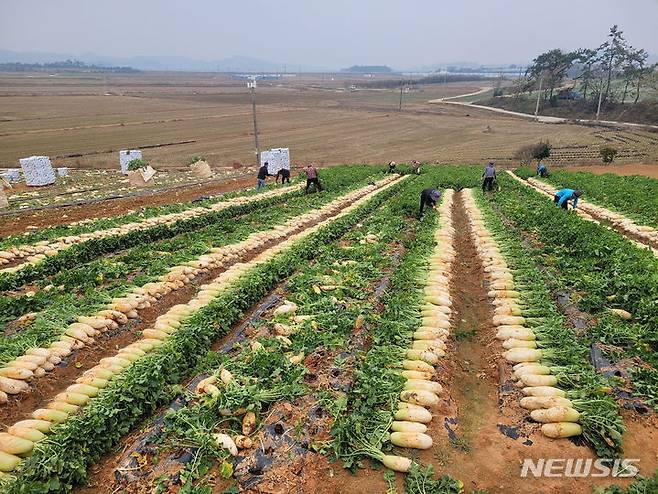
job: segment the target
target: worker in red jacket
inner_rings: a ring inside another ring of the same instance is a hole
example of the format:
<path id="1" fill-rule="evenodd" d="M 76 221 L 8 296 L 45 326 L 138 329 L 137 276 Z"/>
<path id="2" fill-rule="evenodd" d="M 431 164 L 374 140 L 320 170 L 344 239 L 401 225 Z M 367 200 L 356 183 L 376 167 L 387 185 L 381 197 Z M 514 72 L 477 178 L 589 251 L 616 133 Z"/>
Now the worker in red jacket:
<path id="1" fill-rule="evenodd" d="M 319 181 L 317 169 L 311 164 L 306 167 L 305 172 L 307 177 L 307 181 L 305 191 L 306 194 L 308 194 L 310 186 L 314 184 L 316 191 L 322 191 L 323 189 Z"/>

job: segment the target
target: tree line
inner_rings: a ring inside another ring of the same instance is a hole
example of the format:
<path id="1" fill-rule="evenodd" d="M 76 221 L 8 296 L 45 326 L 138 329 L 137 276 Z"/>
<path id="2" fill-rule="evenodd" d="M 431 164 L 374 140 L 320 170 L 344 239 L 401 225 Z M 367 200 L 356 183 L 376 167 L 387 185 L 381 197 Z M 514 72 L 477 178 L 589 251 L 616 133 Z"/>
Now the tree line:
<path id="1" fill-rule="evenodd" d="M 51 70 L 65 70 L 95 72 L 126 73 L 136 73 L 140 71 L 131 67 L 115 67 L 90 64 L 76 60 L 69 60 L 46 63 L 26 63 L 16 62 L 0 63 L 0 71 L 9 72 L 25 72 Z"/>
<path id="2" fill-rule="evenodd" d="M 556 101 L 555 91 L 561 88 L 567 77 L 575 80 L 583 100 L 601 101 L 602 104 L 611 103 L 624 103 L 628 100 L 637 103 L 643 88 L 649 86 L 656 88 L 658 80 L 656 74 L 658 64 L 648 64 L 649 55 L 644 49 L 632 47 L 627 41 L 618 26 L 614 25 L 610 29 L 606 41 L 594 49 L 584 48 L 569 52 L 565 52 L 560 49 L 552 49 L 537 56 L 527 68 L 525 76 L 513 82 L 512 93 L 517 97 L 522 93 L 536 91 L 541 86 L 543 100 Z"/>

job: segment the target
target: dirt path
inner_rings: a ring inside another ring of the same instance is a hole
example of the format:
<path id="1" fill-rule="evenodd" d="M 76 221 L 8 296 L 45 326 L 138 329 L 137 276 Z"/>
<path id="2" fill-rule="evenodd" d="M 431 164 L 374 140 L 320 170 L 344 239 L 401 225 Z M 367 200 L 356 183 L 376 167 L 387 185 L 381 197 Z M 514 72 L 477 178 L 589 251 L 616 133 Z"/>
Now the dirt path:
<path id="1" fill-rule="evenodd" d="M 458 99 L 466 97 L 473 96 L 485 93 L 494 88 L 489 86 L 490 87 L 485 87 L 481 88 L 477 91 L 463 94 L 441 98 L 429 100 L 428 103 L 438 103 L 446 101 Z"/>
<path id="2" fill-rule="evenodd" d="M 155 192 L 144 195 L 102 200 L 96 203 L 41 210 L 28 214 L 23 214 L 19 212 L 15 215 L 0 217 L 0 236 L 5 236 L 23 233 L 29 230 L 70 223 L 86 219 L 104 218 L 120 215 L 141 208 L 191 201 L 206 196 L 244 189 L 253 186 L 255 180 L 251 177 L 243 177 L 235 179 L 169 190 Z"/>

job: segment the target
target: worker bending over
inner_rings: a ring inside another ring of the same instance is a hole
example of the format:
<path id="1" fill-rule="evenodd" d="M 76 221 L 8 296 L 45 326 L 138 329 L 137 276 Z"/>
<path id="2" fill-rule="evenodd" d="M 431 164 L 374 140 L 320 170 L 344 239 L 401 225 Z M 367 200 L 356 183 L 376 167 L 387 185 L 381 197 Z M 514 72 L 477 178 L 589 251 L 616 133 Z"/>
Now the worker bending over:
<path id="1" fill-rule="evenodd" d="M 425 208 L 428 207 L 434 208 L 439 200 L 441 196 L 441 192 L 439 190 L 432 188 L 427 188 L 422 191 L 420 195 L 420 202 L 419 219 L 422 218 Z"/>
<path id="2" fill-rule="evenodd" d="M 543 163 L 539 162 L 537 165 L 536 174 L 537 175 L 543 178 L 547 177 L 548 176 L 548 172 L 547 168 Z"/>
<path id="3" fill-rule="evenodd" d="M 309 164 L 305 170 L 306 175 L 307 177 L 307 181 L 305 190 L 305 194 L 308 194 L 310 186 L 314 184 L 316 191 L 323 191 L 322 187 L 319 181 L 317 169 L 313 165 Z"/>
<path id="4" fill-rule="evenodd" d="M 282 186 L 285 182 L 290 183 L 290 170 L 285 168 L 281 168 L 277 173 L 275 180 L 275 183 L 278 183 L 279 177 L 281 177 L 281 182 Z"/>
<path id="5" fill-rule="evenodd" d="M 576 190 L 565 188 L 556 192 L 554 196 L 554 201 L 555 205 L 564 209 L 568 209 L 568 204 L 569 200 L 573 200 L 572 206 L 575 210 L 579 199 L 582 194 L 582 190 Z"/>
<path id="6" fill-rule="evenodd" d="M 396 162 L 392 161 L 388 163 L 388 172 L 386 173 L 395 173 L 396 169 Z"/>

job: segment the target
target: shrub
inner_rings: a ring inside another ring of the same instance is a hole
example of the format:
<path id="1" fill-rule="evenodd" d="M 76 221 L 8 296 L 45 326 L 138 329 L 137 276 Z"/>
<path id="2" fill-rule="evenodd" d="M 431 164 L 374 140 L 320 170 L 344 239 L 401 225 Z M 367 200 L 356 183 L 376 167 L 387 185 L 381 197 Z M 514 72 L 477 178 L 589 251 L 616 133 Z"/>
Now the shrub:
<path id="1" fill-rule="evenodd" d="M 132 159 L 128 164 L 128 171 L 135 171 L 140 169 L 141 168 L 145 168 L 150 165 L 149 164 L 149 163 L 142 159 Z"/>
<path id="2" fill-rule="evenodd" d="M 601 158 L 604 163 L 612 163 L 618 153 L 617 149 L 612 147 L 606 146 L 607 147 L 602 147 L 600 150 L 600 154 Z"/>
<path id="3" fill-rule="evenodd" d="M 530 164 L 534 159 L 539 161 L 550 157 L 552 147 L 549 142 L 540 141 L 540 143 L 525 145 L 519 148 L 514 154 L 514 158 L 519 160 L 524 165 Z"/>

